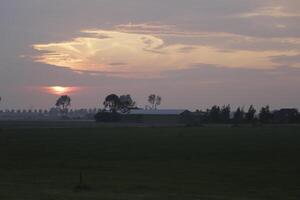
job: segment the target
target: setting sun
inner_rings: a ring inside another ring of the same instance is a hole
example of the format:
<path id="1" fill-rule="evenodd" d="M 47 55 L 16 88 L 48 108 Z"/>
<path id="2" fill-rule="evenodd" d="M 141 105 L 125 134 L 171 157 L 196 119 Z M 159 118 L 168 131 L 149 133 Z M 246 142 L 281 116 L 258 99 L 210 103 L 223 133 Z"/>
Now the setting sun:
<path id="1" fill-rule="evenodd" d="M 64 95 L 69 94 L 76 91 L 79 88 L 74 87 L 70 87 L 54 86 L 49 86 L 51 87 L 46 87 L 46 91 L 51 94 L 58 95 Z"/>

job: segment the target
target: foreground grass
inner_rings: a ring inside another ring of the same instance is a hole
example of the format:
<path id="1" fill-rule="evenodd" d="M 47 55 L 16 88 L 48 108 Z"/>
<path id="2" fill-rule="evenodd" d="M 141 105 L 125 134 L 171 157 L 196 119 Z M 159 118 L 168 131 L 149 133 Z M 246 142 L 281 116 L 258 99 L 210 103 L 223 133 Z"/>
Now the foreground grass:
<path id="1" fill-rule="evenodd" d="M 300 198 L 300 127 L 241 127 L 237 128 L 219 127 L 208 127 L 206 128 L 107 128 L 85 129 L 9 129 L 0 131 L 0 199 L 44 200 L 113 199 L 129 199 L 133 200 L 148 199 L 210 199 L 214 200 L 233 199 L 277 199 L 290 200 Z M 83 182 L 92 189 L 88 191 L 74 191 L 74 187 L 79 184 L 79 171 L 83 171 Z"/>

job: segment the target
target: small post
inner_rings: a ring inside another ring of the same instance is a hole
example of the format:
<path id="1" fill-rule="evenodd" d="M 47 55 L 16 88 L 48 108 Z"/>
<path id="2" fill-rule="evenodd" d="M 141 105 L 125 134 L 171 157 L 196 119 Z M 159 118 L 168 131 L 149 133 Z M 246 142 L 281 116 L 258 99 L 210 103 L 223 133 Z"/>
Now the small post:
<path id="1" fill-rule="evenodd" d="M 79 183 L 74 189 L 75 192 L 78 192 L 87 191 L 91 189 L 89 186 L 84 184 L 83 177 L 83 173 L 81 170 L 79 173 Z"/>
<path id="2" fill-rule="evenodd" d="M 79 184 L 81 187 L 83 184 L 83 178 L 82 171 L 80 171 Z"/>

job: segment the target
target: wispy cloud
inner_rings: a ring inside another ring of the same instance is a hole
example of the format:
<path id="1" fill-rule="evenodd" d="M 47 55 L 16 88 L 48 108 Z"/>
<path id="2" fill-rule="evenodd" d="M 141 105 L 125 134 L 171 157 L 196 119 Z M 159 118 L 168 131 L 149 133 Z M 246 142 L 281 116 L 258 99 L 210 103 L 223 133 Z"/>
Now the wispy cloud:
<path id="1" fill-rule="evenodd" d="M 279 29 L 286 29 L 288 27 L 286 25 L 282 24 L 276 24 L 275 27 Z"/>
<path id="2" fill-rule="evenodd" d="M 292 67 L 296 68 L 300 68 L 300 54 L 291 56 L 284 55 L 276 56 L 272 57 L 272 60 L 276 62 L 281 63 L 283 65 L 291 66 Z"/>
<path id="3" fill-rule="evenodd" d="M 149 30 L 154 31 L 171 30 L 175 28 L 175 26 L 173 25 L 165 25 L 161 23 L 142 23 L 138 24 L 132 23 L 127 23 L 129 24 L 124 24 L 116 25 L 115 27 L 116 29 L 127 30 Z"/>
<path id="4" fill-rule="evenodd" d="M 262 16 L 278 18 L 287 18 L 300 17 L 300 12 L 290 12 L 286 10 L 285 9 L 284 7 L 280 6 L 273 6 L 269 7 L 263 7 L 258 9 L 251 12 L 240 14 L 239 17 L 246 18 L 257 17 Z"/>
<path id="5" fill-rule="evenodd" d="M 251 36 L 247 34 L 239 34 L 230 32 L 216 31 L 204 31 L 206 30 L 194 31 L 183 30 L 173 25 L 163 25 L 160 23 L 154 23 L 134 24 L 130 23 L 128 24 L 123 24 L 115 26 L 113 30 L 119 32 L 125 33 L 142 34 L 151 35 L 160 38 L 168 39 L 172 38 L 172 42 L 173 41 L 184 44 L 184 41 L 190 40 L 189 41 L 193 40 L 193 44 L 197 45 L 210 46 L 221 49 L 221 51 L 242 50 L 260 51 L 265 50 L 265 51 L 272 50 L 282 50 L 286 49 L 293 50 L 300 50 L 300 37 L 293 37 L 289 36 L 283 37 L 274 37 Z M 286 25 L 281 23 L 277 23 L 270 27 L 278 29 L 285 29 L 290 28 Z M 93 33 L 93 30 L 88 30 L 89 34 Z"/>

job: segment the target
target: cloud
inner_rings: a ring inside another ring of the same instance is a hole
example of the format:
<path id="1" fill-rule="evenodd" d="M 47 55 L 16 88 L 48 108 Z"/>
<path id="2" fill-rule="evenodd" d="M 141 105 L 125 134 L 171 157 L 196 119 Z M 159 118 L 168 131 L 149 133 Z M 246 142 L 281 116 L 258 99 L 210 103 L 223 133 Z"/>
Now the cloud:
<path id="1" fill-rule="evenodd" d="M 116 62 L 109 63 L 110 66 L 122 66 L 127 65 L 127 63 L 123 63 L 119 62 L 120 63 Z"/>
<path id="2" fill-rule="evenodd" d="M 230 68 L 269 69 L 277 68 L 278 63 L 274 62 L 271 57 L 284 55 L 289 56 L 297 55 L 300 52 L 293 50 L 288 51 L 270 50 L 249 50 L 225 48 L 218 48 L 211 44 L 195 44 L 191 45 L 174 42 L 168 45 L 162 37 L 156 36 L 150 34 L 121 32 L 114 30 L 95 30 L 87 30 L 81 31 L 86 35 L 63 42 L 33 45 L 34 48 L 40 52 L 39 56 L 34 57 L 35 61 L 61 67 L 67 67 L 75 71 L 90 71 L 123 76 L 138 76 L 142 74 L 150 76 L 158 75 L 162 72 L 170 70 L 188 69 L 196 63 L 202 63 L 223 66 Z M 255 38 L 241 36 L 233 34 L 221 33 L 204 33 L 198 34 L 194 33 L 188 37 L 201 38 L 214 38 L 218 37 L 236 41 L 240 39 L 257 42 Z M 299 39 L 295 39 L 287 38 L 282 40 L 286 42 L 299 43 Z M 134 27 L 138 26 L 130 25 Z"/>
<path id="3" fill-rule="evenodd" d="M 276 24 L 275 27 L 279 29 L 283 29 L 287 28 L 287 25 L 281 24 Z"/>
<path id="4" fill-rule="evenodd" d="M 256 17 L 263 16 L 277 18 L 291 18 L 300 17 L 300 12 L 292 12 L 286 11 L 284 7 L 280 6 L 272 6 L 268 7 L 263 7 L 251 12 L 241 14 L 239 17 L 246 18 Z"/>
<path id="5" fill-rule="evenodd" d="M 262 51 L 271 50 L 287 50 L 285 49 L 300 51 L 300 37 L 282 36 L 278 37 L 272 36 L 250 36 L 246 34 L 240 34 L 222 31 L 206 31 L 202 30 L 198 31 L 190 31 L 187 29 L 183 31 L 179 28 L 174 25 L 164 25 L 160 23 L 152 23 L 134 24 L 130 23 L 128 24 L 124 24 L 118 25 L 114 27 L 116 31 L 124 33 L 145 34 L 154 36 L 162 38 L 171 43 L 187 44 L 198 45 L 210 46 L 222 49 L 221 51 L 240 50 Z M 271 28 L 278 32 L 278 28 L 279 29 L 287 31 L 289 25 L 277 23 L 269 26 Z M 189 49 L 191 47 L 186 47 Z"/>
<path id="6" fill-rule="evenodd" d="M 171 30 L 176 27 L 173 25 L 166 25 L 159 23 L 142 23 L 138 24 L 132 23 L 127 23 L 129 24 L 124 24 L 116 25 L 115 28 L 121 30 L 135 30 L 133 31 L 140 30 L 158 31 L 165 30 Z"/>
<path id="7" fill-rule="evenodd" d="M 290 56 L 283 55 L 271 57 L 271 58 L 274 62 L 281 63 L 279 64 L 290 66 L 296 68 L 300 68 L 300 54 L 296 55 Z"/>

